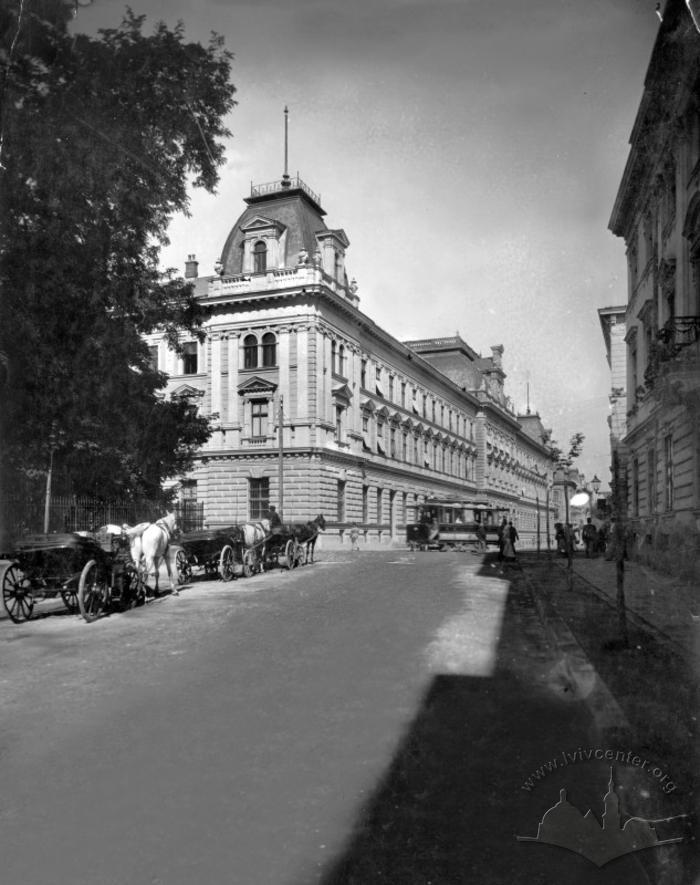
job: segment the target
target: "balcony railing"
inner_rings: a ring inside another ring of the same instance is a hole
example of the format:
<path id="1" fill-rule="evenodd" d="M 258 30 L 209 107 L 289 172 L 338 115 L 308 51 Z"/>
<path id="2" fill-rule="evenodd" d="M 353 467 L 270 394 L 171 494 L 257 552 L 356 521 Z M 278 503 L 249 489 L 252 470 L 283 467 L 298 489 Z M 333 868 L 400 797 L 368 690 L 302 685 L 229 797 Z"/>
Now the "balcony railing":
<path id="1" fill-rule="evenodd" d="M 294 177 L 289 177 L 258 185 L 251 184 L 251 197 L 259 197 L 266 196 L 291 189 L 299 189 L 305 192 L 317 205 L 321 206 L 321 195 L 314 192 L 299 176 Z"/>

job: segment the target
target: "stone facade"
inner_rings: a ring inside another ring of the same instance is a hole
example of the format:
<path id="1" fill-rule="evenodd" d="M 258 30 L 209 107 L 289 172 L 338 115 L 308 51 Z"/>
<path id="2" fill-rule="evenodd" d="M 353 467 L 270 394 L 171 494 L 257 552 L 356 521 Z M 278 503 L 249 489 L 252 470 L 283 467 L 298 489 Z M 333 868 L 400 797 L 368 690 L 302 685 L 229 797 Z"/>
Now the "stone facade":
<path id="1" fill-rule="evenodd" d="M 627 399 L 627 353 L 625 320 L 626 316 L 626 305 L 600 308 L 598 312 L 606 348 L 606 355 L 611 374 L 611 391 L 609 396 L 610 410 L 608 421 L 610 431 L 611 473 L 611 487 L 614 497 L 626 501 L 627 487 L 626 476 L 627 466 L 626 451 L 623 441 L 626 435 L 627 421 L 626 417 Z"/>
<path id="2" fill-rule="evenodd" d="M 319 199 L 300 179 L 285 179 L 252 189 L 246 208 L 232 228 L 214 275 L 200 277 L 195 257 L 190 255 L 185 268 L 199 298 L 211 311 L 205 343 L 188 342 L 185 356 L 178 356 L 155 334 L 148 341 L 159 368 L 169 374 L 166 395 L 189 397 L 205 413 L 218 415 L 217 428 L 190 475 L 180 478 L 181 493 L 204 502 L 206 524 L 213 526 L 262 517 L 271 502 L 281 510 L 285 521 L 308 520 L 322 512 L 327 522 L 326 538 L 341 541 L 354 522 L 368 542 L 400 541 L 417 505 L 428 496 L 478 498 L 509 508 L 526 546 L 535 546 L 538 524 L 544 536 L 551 465 L 546 433 L 538 415 L 517 416 L 505 394 L 501 346 L 484 359 L 458 337 L 401 343 L 360 310 L 357 284 L 347 276 L 345 261 L 349 240 L 344 231 L 327 229 Z"/>
<path id="3" fill-rule="evenodd" d="M 652 55 L 631 140 L 631 149 L 610 222 L 611 231 L 626 240 L 628 263 L 628 299 L 625 319 L 627 354 L 626 392 L 627 398 L 625 447 L 626 467 L 626 514 L 635 539 L 636 554 L 659 566 L 691 574 L 698 559 L 700 476 L 700 36 L 684 0 L 668 0 Z"/>

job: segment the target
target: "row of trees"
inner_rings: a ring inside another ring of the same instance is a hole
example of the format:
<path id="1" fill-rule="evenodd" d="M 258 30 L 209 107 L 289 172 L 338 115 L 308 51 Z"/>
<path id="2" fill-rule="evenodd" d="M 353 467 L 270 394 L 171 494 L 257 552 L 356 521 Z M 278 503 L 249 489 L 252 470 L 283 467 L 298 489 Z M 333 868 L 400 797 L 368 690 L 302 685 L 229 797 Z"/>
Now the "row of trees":
<path id="1" fill-rule="evenodd" d="M 230 74 L 232 56 L 215 35 L 207 46 L 186 41 L 182 24 L 171 30 L 160 22 L 149 36 L 144 33 L 144 19 L 128 11 L 121 25 L 92 37 L 70 31 L 74 5 L 61 0 L 18 0 L 0 7 L 0 390 L 1 476 L 5 493 L 23 477 L 44 473 L 51 457 L 56 471 L 69 477 L 73 492 L 157 495 L 163 479 L 184 470 L 211 433 L 211 422 L 187 404 L 163 398 L 164 376 L 153 369 L 142 336 L 160 328 L 175 347 L 182 329 L 202 336 L 203 313 L 186 281 L 159 269 L 159 254 L 171 215 L 188 210 L 187 184 L 214 190 L 224 156 L 225 118 L 235 103 Z"/>

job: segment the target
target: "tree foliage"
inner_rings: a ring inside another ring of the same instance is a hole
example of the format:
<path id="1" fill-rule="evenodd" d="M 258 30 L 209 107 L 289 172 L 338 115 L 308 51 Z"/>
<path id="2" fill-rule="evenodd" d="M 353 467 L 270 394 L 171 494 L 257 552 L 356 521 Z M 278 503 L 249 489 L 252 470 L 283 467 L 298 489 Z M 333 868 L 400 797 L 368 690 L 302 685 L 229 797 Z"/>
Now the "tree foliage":
<path id="1" fill-rule="evenodd" d="M 555 465 L 562 467 L 571 467 L 575 459 L 579 457 L 582 451 L 585 439 L 585 435 L 579 432 L 572 435 L 569 441 L 569 448 L 565 455 L 561 448 L 553 440 L 550 446 L 550 458 Z"/>
<path id="2" fill-rule="evenodd" d="M 187 182 L 213 191 L 224 156 L 225 117 L 235 103 L 229 77 L 232 57 L 215 34 L 207 46 L 186 41 L 182 24 L 170 30 L 161 22 L 150 35 L 144 34 L 144 19 L 128 10 L 119 28 L 100 31 L 97 37 L 69 33 L 70 6 L 61 0 L 28 0 L 3 9 L 0 19 L 1 112 L 0 195 L 0 350 L 6 353 L 9 376 L 2 405 L 4 470 L 29 473 L 46 469 L 49 449 L 54 451 L 54 464 L 70 475 L 75 491 L 154 493 L 164 479 L 186 468 L 196 450 L 211 434 L 211 423 L 186 402 L 166 400 L 162 393 L 166 378 L 152 368 L 142 335 L 162 329 L 175 347 L 183 330 L 201 335 L 205 316 L 194 297 L 191 284 L 160 271 L 158 261 L 171 216 L 188 208 Z"/>

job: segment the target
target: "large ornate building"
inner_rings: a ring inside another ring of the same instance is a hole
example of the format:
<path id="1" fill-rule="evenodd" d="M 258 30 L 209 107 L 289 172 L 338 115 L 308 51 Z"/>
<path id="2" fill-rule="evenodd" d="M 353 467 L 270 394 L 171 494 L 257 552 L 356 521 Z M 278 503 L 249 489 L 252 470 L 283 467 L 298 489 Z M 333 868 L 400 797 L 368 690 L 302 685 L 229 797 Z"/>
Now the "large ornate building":
<path id="1" fill-rule="evenodd" d="M 659 565 L 691 570 L 698 557 L 700 504 L 700 37 L 685 0 L 668 0 L 645 80 L 643 95 L 630 140 L 631 149 L 610 222 L 611 231 L 625 240 L 628 262 L 628 296 L 625 320 L 627 353 L 627 399 L 625 448 L 627 516 L 637 536 L 638 553 Z"/>
<path id="2" fill-rule="evenodd" d="M 203 303 L 211 310 L 205 342 L 185 341 L 183 355 L 177 354 L 155 335 L 149 341 L 156 364 L 169 375 L 167 395 L 193 398 L 205 412 L 218 414 L 218 427 L 190 475 L 181 479 L 181 494 L 203 501 L 206 523 L 212 526 L 262 517 L 273 502 L 287 521 L 305 520 L 323 512 L 328 524 L 327 535 L 342 539 L 347 528 L 355 522 L 367 540 L 386 542 L 401 538 L 417 504 L 428 496 L 479 498 L 509 508 L 523 538 L 534 546 L 539 523 L 544 538 L 547 491 L 551 471 L 546 432 L 537 414 L 516 415 L 504 391 L 503 347 L 495 347 L 484 359 L 459 337 L 401 342 L 373 322 L 359 307 L 358 286 L 345 269 L 349 238 L 343 230 L 328 228 L 319 198 L 302 180 L 285 176 L 280 181 L 252 187 L 245 208 L 228 235 L 214 275 L 199 277 L 195 256 L 190 256 L 185 269 Z"/>

